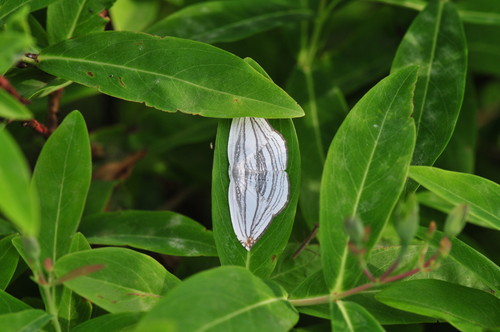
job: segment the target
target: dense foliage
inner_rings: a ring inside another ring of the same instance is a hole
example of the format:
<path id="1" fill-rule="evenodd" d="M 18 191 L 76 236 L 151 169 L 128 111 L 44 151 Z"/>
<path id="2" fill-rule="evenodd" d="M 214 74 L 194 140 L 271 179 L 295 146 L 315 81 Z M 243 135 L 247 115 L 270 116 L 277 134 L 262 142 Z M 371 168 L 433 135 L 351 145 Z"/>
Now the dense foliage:
<path id="1" fill-rule="evenodd" d="M 498 234 L 500 227 L 499 145 L 500 105 L 500 4 L 499 0 L 235 0 L 217 1 L 171 0 L 0 0 L 0 325 L 3 331 L 288 331 L 407 331 L 441 328 L 475 331 L 500 329 L 500 280 Z M 228 138 L 232 117 L 265 117 L 287 142 L 290 194 L 287 206 L 274 219 L 249 252 L 238 241 L 232 228 L 228 200 Z"/>

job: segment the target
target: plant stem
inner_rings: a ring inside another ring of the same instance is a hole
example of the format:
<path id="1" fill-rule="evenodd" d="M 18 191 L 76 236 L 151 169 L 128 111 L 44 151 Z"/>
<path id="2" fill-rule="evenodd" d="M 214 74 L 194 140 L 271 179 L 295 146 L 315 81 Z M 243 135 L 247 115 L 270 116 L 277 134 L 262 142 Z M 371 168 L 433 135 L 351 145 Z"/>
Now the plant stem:
<path id="1" fill-rule="evenodd" d="M 48 284 L 50 285 L 43 285 L 41 286 L 43 290 L 47 304 L 46 302 L 47 307 L 46 308 L 47 310 L 52 316 L 51 322 L 56 332 L 61 332 L 62 330 L 60 324 L 58 320 L 58 311 L 55 302 L 55 286 Z M 49 278 L 50 281 L 53 278 Z"/>
<path id="2" fill-rule="evenodd" d="M 290 299 L 288 300 L 292 305 L 297 306 L 307 306 L 314 305 L 323 304 L 338 300 L 367 290 L 377 286 L 403 279 L 423 271 L 424 268 L 427 268 L 436 261 L 440 254 L 437 251 L 433 256 L 426 261 L 422 266 L 397 275 L 390 277 L 382 278 L 356 287 L 340 293 L 336 294 L 331 294 L 308 298 L 298 299 Z"/>

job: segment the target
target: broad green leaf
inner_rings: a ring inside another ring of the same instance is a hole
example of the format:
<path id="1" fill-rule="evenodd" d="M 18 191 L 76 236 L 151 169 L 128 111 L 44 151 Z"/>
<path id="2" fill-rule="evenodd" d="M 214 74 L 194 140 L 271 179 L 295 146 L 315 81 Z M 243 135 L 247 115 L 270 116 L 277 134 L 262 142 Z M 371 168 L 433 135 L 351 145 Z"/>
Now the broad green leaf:
<path id="1" fill-rule="evenodd" d="M 131 210 L 115 212 L 95 214 L 83 220 L 80 230 L 84 233 L 92 244 L 128 246 L 174 256 L 217 256 L 215 245 L 211 232 L 195 221 L 183 215 L 169 211 L 135 211 Z"/>
<path id="2" fill-rule="evenodd" d="M 39 67 L 46 72 L 89 86 L 98 88 L 101 92 L 130 101 L 143 102 L 147 105 L 166 111 L 177 111 L 211 117 L 220 117 L 227 118 L 249 116 L 276 118 L 286 118 L 302 116 L 303 112 L 299 105 L 280 88 L 254 70 L 240 58 L 218 48 L 198 42 L 174 38 L 162 38 L 129 32 L 108 31 L 89 35 L 61 42 L 43 50 L 39 57 Z"/>
<path id="3" fill-rule="evenodd" d="M 219 124 L 214 155 L 214 164 L 212 174 L 212 214 L 214 237 L 220 260 L 223 265 L 238 265 L 246 267 L 256 275 L 266 277 L 270 275 L 276 263 L 276 259 L 284 250 L 292 228 L 297 206 L 299 181 L 300 167 L 300 155 L 298 149 L 298 143 L 292 120 L 276 120 L 270 121 L 271 126 L 283 135 L 287 143 L 288 153 L 288 160 L 287 171 L 290 182 L 290 195 L 288 204 L 281 213 L 274 218 L 262 236 L 255 244 L 250 251 L 246 250 L 237 239 L 232 226 L 229 209 L 228 196 L 229 181 L 228 170 L 228 139 L 231 120 L 221 120 Z"/>
<path id="4" fill-rule="evenodd" d="M 344 230 L 344 222 L 346 218 L 356 216 L 371 228 L 369 241 L 366 245 L 368 250 L 376 243 L 403 188 L 415 142 L 415 127 L 411 117 L 413 93 L 417 69 L 410 67 L 394 73 L 379 83 L 364 96 L 351 111 L 341 126 L 331 144 L 325 164 L 321 187 L 320 214 L 320 225 L 319 230 L 325 276 L 329 289 L 338 292 L 352 286 L 360 272 L 357 259 L 348 252 L 347 244 L 349 239 Z"/>
<path id="5" fill-rule="evenodd" d="M 117 0 L 110 10 L 111 17 L 114 30 L 121 31 L 141 31 L 143 30 L 155 21 L 159 11 L 159 1 L 153 0 Z"/>
<path id="6" fill-rule="evenodd" d="M 3 90 L 0 90 L 0 117 L 13 120 L 27 120 L 32 118 L 33 116 L 27 107 L 26 107 L 18 101 L 12 96 Z"/>
<path id="7" fill-rule="evenodd" d="M 491 228 L 500 229 L 500 186 L 490 180 L 471 174 L 448 171 L 433 167 L 419 166 L 411 166 L 409 176 L 432 192 L 454 205 L 463 204 L 469 205 L 469 214 L 479 219 L 484 223 L 488 224 Z"/>
<path id="8" fill-rule="evenodd" d="M 88 320 L 90 318 L 92 311 L 92 306 L 90 302 L 76 294 L 70 289 L 66 287 L 60 286 L 62 288 L 60 297 L 57 304 L 58 310 L 58 319 L 60 323 L 62 331 L 70 331 L 78 324 Z M 90 245 L 83 235 L 80 233 L 76 233 L 72 238 L 69 252 L 71 253 L 91 249 Z"/>
<path id="9" fill-rule="evenodd" d="M 38 199 L 35 191 L 31 189 L 29 185 L 30 177 L 30 172 L 26 161 L 20 149 L 8 132 L 4 129 L 0 129 L 0 198 L 0 211 L 18 228 L 21 233 L 28 235 L 34 235 L 38 234 L 40 221 Z"/>
<path id="10" fill-rule="evenodd" d="M 3 52 L 0 52 L 0 75 L 4 75 L 7 70 L 23 55 L 23 53 L 28 51 L 33 41 L 29 33 L 29 28 L 26 19 L 29 10 L 25 7 L 8 18 L 6 23 L 7 23 L 0 35 L 0 48 Z M 8 8 L 10 4 L 10 1 L 0 6 L 0 25 L 2 25 L 2 12 Z"/>
<path id="11" fill-rule="evenodd" d="M 498 329 L 500 326 L 500 317 L 497 312 L 500 312 L 500 300 L 491 294 L 474 289 L 438 280 L 415 280 L 396 283 L 387 288 L 380 293 L 376 295 L 377 299 L 386 304 L 399 309 L 433 317 L 447 321 L 456 327 L 463 326 L 467 326 L 467 331 L 478 330 Z"/>
<path id="12" fill-rule="evenodd" d="M 444 213 L 449 214 L 455 207 L 455 205 L 435 194 L 429 191 L 419 191 L 417 194 L 417 198 L 420 204 L 426 205 L 428 207 L 435 209 Z M 488 223 L 486 223 L 476 216 L 469 213 L 467 217 L 467 221 L 482 227 L 492 228 L 494 229 L 495 227 Z"/>
<path id="13" fill-rule="evenodd" d="M 104 29 L 104 27 L 109 20 L 102 17 L 100 13 L 111 6 L 115 0 L 60 0 L 48 6 L 47 13 L 47 30 L 49 43 L 52 44 L 68 39 Z"/>
<path id="14" fill-rule="evenodd" d="M 112 193 L 118 182 L 116 181 L 109 181 L 93 180 L 91 183 L 88 194 L 85 207 L 83 213 L 84 216 L 88 216 L 97 213 L 104 212 L 110 200 Z"/>
<path id="15" fill-rule="evenodd" d="M 225 266 L 202 272 L 189 278 L 174 289 L 149 312 L 143 318 L 135 331 L 203 331 L 229 331 L 243 329 L 247 331 L 288 331 L 294 326 L 298 319 L 298 315 L 291 305 L 286 301 L 286 295 L 281 289 L 272 287 L 253 275 L 244 268 Z"/>
<path id="16" fill-rule="evenodd" d="M 241 0 L 237 1 L 207 1 L 186 7 L 168 16 L 147 30 L 149 33 L 161 36 L 172 36 L 190 39 L 208 43 L 236 41 L 263 31 L 268 30 L 287 23 L 306 19 L 311 17 L 311 12 L 307 9 L 299 8 L 291 2 L 287 2 L 275 0 Z"/>
<path id="17" fill-rule="evenodd" d="M 316 245 L 308 245 L 298 256 L 294 257 L 295 253 L 300 246 L 299 244 L 293 243 L 294 244 L 289 244 L 283 254 L 279 257 L 275 269 L 269 279 L 270 279 L 280 284 L 283 288 L 289 292 L 291 292 L 309 276 L 321 269 L 321 262 L 319 254 L 319 247 Z"/>
<path id="18" fill-rule="evenodd" d="M 0 289 L 5 290 L 9 284 L 16 270 L 18 264 L 19 256 L 16 249 L 13 246 L 11 242 L 12 238 L 16 235 L 11 235 L 6 237 L 5 237 L 0 240 L 0 267 L 1 265 L 0 274 Z"/>
<path id="19" fill-rule="evenodd" d="M 50 320 L 52 316 L 41 310 L 29 309 L 27 310 L 21 311 L 13 313 L 9 313 L 0 315 L 0 326 L 2 326 L 2 331 L 5 332 L 33 331 L 38 331 L 44 327 Z"/>
<path id="20" fill-rule="evenodd" d="M 460 0 L 456 4 L 460 18 L 465 22 L 487 25 L 500 25 L 500 3 L 495 0 Z M 426 7 L 428 1 L 420 0 L 368 0 L 378 2 L 401 6 L 421 11 Z"/>
<path id="21" fill-rule="evenodd" d="M 18 299 L 13 296 L 2 290 L 0 290 L 0 314 L 12 313 L 30 309 L 30 306 Z"/>
<path id="22" fill-rule="evenodd" d="M 478 107 L 472 81 L 468 80 L 466 87 L 464 99 L 454 132 L 448 144 L 436 163 L 437 167 L 460 172 L 473 173 L 475 161 L 475 152 L 478 129 L 477 122 L 477 112 Z"/>
<path id="23" fill-rule="evenodd" d="M 464 94 L 467 65 L 467 51 L 465 37 L 461 21 L 452 2 L 433 0 L 415 19 L 403 38 L 393 61 L 392 71 L 412 65 L 419 65 L 418 81 L 415 88 L 413 117 L 415 121 L 417 132 L 417 140 L 412 163 L 418 165 L 432 165 L 443 151 L 452 135 L 460 110 Z"/>
<path id="24" fill-rule="evenodd" d="M 385 331 L 379 323 L 365 308 L 354 302 L 342 301 L 336 301 L 332 306 L 332 322 L 331 320 L 332 331 L 347 331 L 351 332 L 358 331 Z"/>
<path id="25" fill-rule="evenodd" d="M 92 319 L 85 322 L 77 326 L 70 331 L 75 332 L 93 332 L 97 331 L 116 332 L 120 332 L 131 331 L 133 327 L 137 324 L 142 314 L 135 312 L 129 312 L 125 313 L 107 314 Z"/>
<path id="26" fill-rule="evenodd" d="M 322 172 L 328 145 L 347 114 L 348 108 L 341 91 L 335 86 L 331 87 L 331 77 L 319 71 L 313 75 L 296 69 L 288 83 L 287 90 L 303 106 L 306 113 L 305 117 L 294 120 L 300 145 L 301 161 L 301 192 L 299 203 L 302 214 L 309 226 L 319 222 L 319 196 Z"/>
<path id="27" fill-rule="evenodd" d="M 56 277 L 61 278 L 77 269 L 97 265 L 103 265 L 103 268 L 93 273 L 82 275 L 64 282 L 64 286 L 108 311 L 112 313 L 139 311 L 147 311 L 155 305 L 163 295 L 180 281 L 171 274 L 155 260 L 149 256 L 124 248 L 102 248 L 71 253 L 58 260 L 55 267 Z"/>
<path id="28" fill-rule="evenodd" d="M 40 154 L 34 170 L 32 186 L 39 194 L 42 217 L 39 239 L 41 247 L 41 259 L 51 258 L 53 262 L 68 252 L 71 238 L 78 228 L 90 182 L 91 172 L 90 146 L 87 129 L 83 117 L 77 110 L 68 115 L 54 133 L 49 137 Z"/>
<path id="29" fill-rule="evenodd" d="M 488 258 L 457 238 L 451 240 L 451 251 L 447 259 L 455 262 L 464 268 L 476 278 L 480 280 L 498 294 L 500 291 L 500 267 Z M 441 232 L 437 231 L 435 236 L 430 243 L 437 250 L 439 247 L 439 241 L 443 235 Z M 418 237 L 425 238 L 426 229 L 422 228 L 418 232 Z M 467 276 L 465 281 L 469 282 L 471 278 Z"/>
<path id="30" fill-rule="evenodd" d="M 2 218 L 0 218 L 0 235 L 4 236 L 7 235 L 12 234 L 16 232 L 12 225 L 9 222 Z"/>

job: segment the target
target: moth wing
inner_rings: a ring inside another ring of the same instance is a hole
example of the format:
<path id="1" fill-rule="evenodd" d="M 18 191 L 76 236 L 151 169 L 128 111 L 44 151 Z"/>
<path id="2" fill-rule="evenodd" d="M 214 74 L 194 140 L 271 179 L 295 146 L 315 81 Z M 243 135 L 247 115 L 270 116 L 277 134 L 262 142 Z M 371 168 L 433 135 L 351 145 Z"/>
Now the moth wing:
<path id="1" fill-rule="evenodd" d="M 264 232 L 270 224 L 273 218 L 282 211 L 288 202 L 289 196 L 289 183 L 288 174 L 284 171 L 275 171 L 277 172 L 252 173 L 244 177 L 231 177 L 229 189 L 229 202 L 231 218 L 234 230 L 239 241 L 249 250 L 251 247 Z"/>
<path id="2" fill-rule="evenodd" d="M 282 135 L 271 126 L 266 119 L 258 118 L 242 117 L 244 118 L 234 118 L 231 127 L 229 136 L 228 147 L 229 165 L 235 167 L 241 167 L 247 170 L 262 171 L 274 171 L 285 170 L 287 165 L 287 149 L 286 142 Z"/>

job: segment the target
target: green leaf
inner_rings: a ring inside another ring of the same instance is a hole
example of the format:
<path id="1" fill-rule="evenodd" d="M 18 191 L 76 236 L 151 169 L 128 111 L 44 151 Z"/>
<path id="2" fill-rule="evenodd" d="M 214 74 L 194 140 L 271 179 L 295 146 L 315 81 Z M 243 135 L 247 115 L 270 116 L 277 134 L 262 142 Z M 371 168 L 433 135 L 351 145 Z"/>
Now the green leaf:
<path id="1" fill-rule="evenodd" d="M 62 331 L 71 331 L 78 324 L 90 319 L 92 311 L 92 306 L 90 302 L 76 294 L 70 289 L 66 287 L 62 287 L 62 293 L 57 303 L 58 311 L 58 319 L 60 323 Z M 71 253 L 91 249 L 89 243 L 81 233 L 76 233 L 72 238 L 69 252 Z"/>
<path id="2" fill-rule="evenodd" d="M 331 320 L 332 331 L 385 331 L 376 319 L 364 308 L 357 303 L 344 301 L 336 301 L 332 306 L 332 322 Z"/>
<path id="3" fill-rule="evenodd" d="M 12 96 L 3 90 L 0 90 L 0 117 L 12 120 L 27 120 L 33 118 L 33 116 L 29 110 L 24 105 L 19 102 Z"/>
<path id="4" fill-rule="evenodd" d="M 138 33 L 109 31 L 85 36 L 61 42 L 46 49 L 39 56 L 40 68 L 49 73 L 89 86 L 98 88 L 101 92 L 130 101 L 143 102 L 147 105 L 166 111 L 177 111 L 211 117 L 221 117 L 226 118 L 248 116 L 258 116 L 272 118 L 286 118 L 302 116 L 303 112 L 299 105 L 280 88 L 258 73 L 241 59 L 225 51 L 202 43 L 176 38 L 160 38 Z"/>
<path id="5" fill-rule="evenodd" d="M 158 299 L 179 282 L 177 278 L 168 272 L 155 260 L 151 257 L 129 249 L 119 248 L 101 248 L 99 249 L 81 251 L 69 254 L 58 260 L 55 266 L 56 277 L 60 278 L 77 269 L 100 264 L 105 266 L 99 271 L 79 276 L 64 282 L 64 286 L 69 288 L 78 294 L 90 300 L 97 305 L 112 313 L 148 310 L 160 300 Z"/>
<path id="6" fill-rule="evenodd" d="M 34 67 L 20 69 L 16 68 L 10 70 L 7 76 L 10 82 L 23 97 L 30 99 L 44 97 L 57 90 L 65 87 L 71 84 L 72 82 L 61 78 L 50 75 Z M 30 108 L 35 111 L 33 107 L 30 104 Z"/>
<path id="7" fill-rule="evenodd" d="M 455 205 L 464 203 L 470 206 L 469 214 L 479 219 L 484 223 L 488 224 L 491 228 L 500 229 L 500 186 L 490 180 L 471 174 L 448 171 L 433 167 L 419 166 L 411 166 L 409 176 L 432 192 L 449 202 Z"/>
<path id="8" fill-rule="evenodd" d="M 446 214 L 450 213 L 455 206 L 455 205 L 435 194 L 429 191 L 419 191 L 417 194 L 417 198 L 420 204 L 422 204 L 442 212 Z M 467 219 L 468 222 L 475 224 L 482 227 L 491 228 L 496 228 L 485 222 L 479 218 L 469 213 Z"/>
<path id="9" fill-rule="evenodd" d="M 120 211 L 118 212 L 94 214 L 83 221 L 80 229 L 92 244 L 128 246 L 174 256 L 217 256 L 214 240 L 211 232 L 195 221 L 178 213 L 167 211 Z"/>
<path id="10" fill-rule="evenodd" d="M 84 216 L 88 216 L 97 213 L 104 212 L 111 198 L 112 193 L 118 182 L 119 181 L 107 181 L 93 180 L 91 183 L 88 194 L 85 207 L 83 213 Z"/>
<path id="11" fill-rule="evenodd" d="M 41 248 L 41 259 L 51 258 L 53 262 L 68 252 L 72 235 L 76 232 L 82 213 L 88 189 L 90 184 L 91 170 L 90 144 L 84 119 L 77 110 L 68 115 L 54 133 L 49 137 L 40 154 L 34 170 L 32 186 L 36 189 L 40 198 L 42 216 L 41 229 L 39 237 Z"/>
<path id="12" fill-rule="evenodd" d="M 190 277 L 173 290 L 156 306 L 148 313 L 144 317 L 135 331 L 203 331 L 229 331 L 239 329 L 247 331 L 288 331 L 294 326 L 298 319 L 298 315 L 291 305 L 286 301 L 286 295 L 282 290 L 272 287 L 253 275 L 244 268 L 227 266 L 205 271 Z M 175 326 L 174 330 L 167 328 Z"/>
<path id="13" fill-rule="evenodd" d="M 477 120 L 477 112 L 478 107 L 473 84 L 469 79 L 466 86 L 464 99 L 454 132 L 448 144 L 436 163 L 437 167 L 460 172 L 473 173 L 474 169 L 477 135 L 478 131 Z"/>
<path id="14" fill-rule="evenodd" d="M 294 257 L 294 255 L 299 247 L 300 246 L 294 243 L 293 244 L 289 244 L 284 252 L 279 258 L 274 271 L 270 278 L 272 280 L 278 283 L 289 292 L 291 292 L 309 276 L 321 269 L 321 263 L 319 253 L 319 247 L 316 245 L 308 245 L 298 256 Z"/>
<path id="15" fill-rule="evenodd" d="M 159 11 L 159 1 L 149 0 L 119 0 L 111 7 L 110 12 L 114 30 L 121 31 L 142 31 L 152 23 L 155 21 Z"/>
<path id="16" fill-rule="evenodd" d="M 467 50 L 464 32 L 460 19 L 452 2 L 433 0 L 415 19 L 402 40 L 394 59 L 392 67 L 392 71 L 412 65 L 419 65 L 418 79 L 415 89 L 413 118 L 415 119 L 417 134 L 417 140 L 412 163 L 418 165 L 432 165 L 445 148 L 452 135 L 460 110 L 464 94 L 467 68 Z"/>
<path id="17" fill-rule="evenodd" d="M 447 259 L 454 261 L 465 269 L 475 277 L 481 281 L 497 293 L 500 293 L 500 268 L 495 263 L 485 256 L 457 238 L 451 239 L 451 251 Z M 436 235 L 431 239 L 430 244 L 437 249 L 440 247 L 439 241 L 444 234 L 436 230 Z M 423 239 L 427 236 L 425 234 L 427 230 L 424 228 L 420 228 L 418 235 L 419 238 Z M 464 278 L 468 283 L 472 279 L 469 275 Z"/>
<path id="18" fill-rule="evenodd" d="M 142 314 L 142 313 L 127 312 L 127 313 L 106 314 L 92 319 L 85 322 L 77 326 L 70 331 L 75 332 L 93 332 L 97 331 L 116 332 L 120 332 L 131 331 L 133 327 L 137 324 Z"/>
<path id="19" fill-rule="evenodd" d="M 0 289 L 5 290 L 9 284 L 16 270 L 18 264 L 19 256 L 16 249 L 13 246 L 11 240 L 16 235 L 12 235 L 5 237 L 0 240 L 0 267 L 1 265 L 0 274 Z"/>
<path id="20" fill-rule="evenodd" d="M 415 127 L 410 115 L 412 111 L 412 101 L 417 69 L 410 67 L 394 73 L 379 83 L 364 96 L 351 111 L 341 126 L 331 144 L 325 164 L 321 187 L 320 216 L 320 239 L 325 277 L 330 289 L 338 292 L 352 286 L 360 272 L 356 257 L 349 254 L 347 246 L 348 238 L 344 230 L 344 220 L 349 217 L 356 217 L 363 221 L 364 225 L 371 228 L 370 237 L 366 246 L 368 250 L 376 243 L 403 188 L 415 141 Z"/>
<path id="21" fill-rule="evenodd" d="M 147 30 L 149 33 L 161 36 L 173 36 L 195 40 L 207 43 L 226 42 L 233 42 L 270 29 L 292 22 L 311 18 L 311 12 L 307 9 L 299 8 L 290 2 L 274 0 L 240 0 L 238 1 L 207 1 L 186 7 L 168 16 Z"/>
<path id="22" fill-rule="evenodd" d="M 18 299 L 13 296 L 2 290 L 0 290 L 0 314 L 11 313 L 17 312 L 25 310 L 30 309 L 30 306 Z"/>
<path id="23" fill-rule="evenodd" d="M 25 7 L 12 15 L 7 19 L 7 23 L 0 35 L 0 48 L 3 52 L 0 52 L 0 75 L 4 75 L 7 70 L 17 61 L 18 61 L 24 52 L 28 51 L 33 41 L 29 33 L 29 28 L 26 19 L 29 10 Z M 0 7 L 0 25 L 2 25 L 2 14 L 5 10 L 9 11 L 10 1 L 9 1 Z"/>
<path id="24" fill-rule="evenodd" d="M 40 221 L 38 199 L 35 191 L 29 187 L 30 175 L 28 165 L 19 147 L 7 131 L 0 128 L 0 198 L 0 209 L 5 216 L 19 229 L 21 233 L 34 236 L 38 234 Z"/>
<path id="25" fill-rule="evenodd" d="M 467 326 L 467 331 L 483 329 L 498 329 L 500 326 L 500 317 L 497 312 L 500 312 L 500 300 L 491 294 L 474 289 L 438 280 L 414 280 L 394 284 L 375 296 L 377 299 L 386 304 L 399 309 L 419 314 L 426 315 L 447 321 L 456 327 Z"/>
<path id="26" fill-rule="evenodd" d="M 49 43 L 52 44 L 68 39 L 104 29 L 105 25 L 109 20 L 100 16 L 100 13 L 111 6 L 115 0 L 61 0 L 48 6 L 47 13 L 47 30 Z"/>
<path id="27" fill-rule="evenodd" d="M 51 318 L 51 316 L 43 311 L 41 310 L 29 309 L 27 310 L 21 311 L 13 313 L 4 314 L 0 315 L 0 326 L 2 326 L 2 331 L 5 332 L 32 331 L 37 331 L 41 329 L 48 323 Z"/>
<path id="28" fill-rule="evenodd" d="M 212 174 L 212 214 L 214 237 L 220 260 L 223 265 L 238 265 L 245 266 L 256 275 L 266 277 L 270 275 L 276 263 L 276 259 L 284 250 L 293 225 L 299 192 L 295 188 L 299 187 L 300 165 L 300 157 L 295 129 L 291 120 L 278 120 L 270 121 L 271 126 L 283 135 L 287 143 L 288 153 L 288 160 L 287 171 L 290 182 L 290 195 L 288 204 L 282 212 L 273 219 L 267 229 L 250 251 L 246 250 L 237 239 L 232 226 L 229 209 L 228 196 L 229 181 L 227 148 L 229 132 L 231 121 L 222 119 L 219 124 L 214 155 L 214 164 Z"/>

